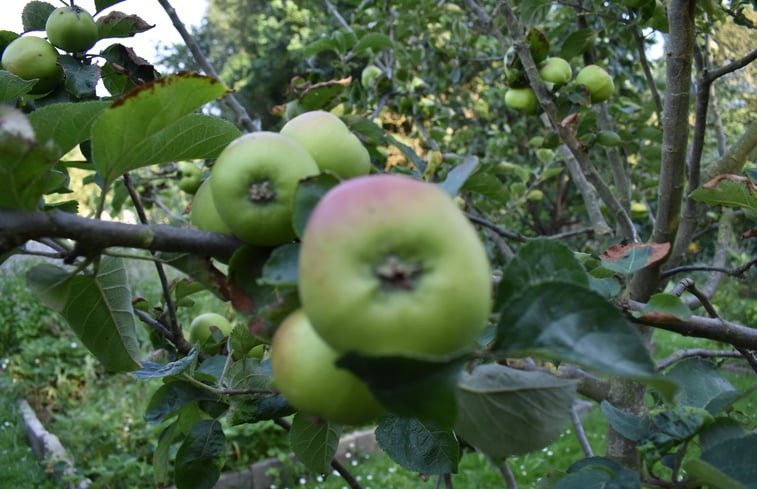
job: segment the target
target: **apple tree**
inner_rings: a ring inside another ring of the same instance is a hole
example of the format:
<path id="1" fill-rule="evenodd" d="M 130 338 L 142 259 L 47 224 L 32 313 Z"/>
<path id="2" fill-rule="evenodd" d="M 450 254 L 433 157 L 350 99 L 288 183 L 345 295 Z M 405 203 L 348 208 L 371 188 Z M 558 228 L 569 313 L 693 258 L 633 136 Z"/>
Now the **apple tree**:
<path id="1" fill-rule="evenodd" d="M 163 73 L 118 41 L 152 28 L 142 17 L 116 10 L 117 0 L 96 0 L 92 16 L 77 6 L 29 2 L 23 13 L 24 33 L 0 32 L 0 260 L 27 254 L 47 258 L 27 271 L 28 284 L 44 303 L 61 315 L 106 371 L 164 380 L 147 405 L 145 418 L 164 427 L 153 457 L 156 486 L 212 488 L 224 467 L 224 426 L 272 420 L 290 432 L 293 451 L 310 471 L 322 473 L 332 464 L 354 488 L 361 486 L 333 457 L 344 426 L 375 423 L 378 445 L 397 463 L 451 486 L 463 450 L 480 450 L 502 471 L 504 487 L 517 487 L 507 458 L 545 448 L 572 421 L 582 442 L 586 441 L 575 411 L 579 398 L 597 404 L 610 425 L 605 455 L 595 455 L 585 442 L 585 458 L 543 475 L 546 487 L 749 487 L 757 470 L 753 412 L 740 417 L 733 406 L 752 392 L 736 389 L 718 368 L 731 358 L 757 373 L 755 312 L 734 302 L 740 279 L 754 277 L 755 147 L 754 47 L 733 38 L 755 38 L 754 10 L 750 2 L 636 1 L 527 1 L 274 2 L 214 0 L 204 29 L 190 35 L 166 0 L 159 0 L 187 43 L 168 59 L 178 72 Z M 654 332 L 661 329 L 720 342 L 722 349 L 683 351 L 654 363 Z M 203 290 L 234 306 L 237 327 L 212 311 L 190 324 L 181 324 L 181 308 Z M 127 272 L 131 260 L 151 260 L 164 294 L 154 303 L 134 294 Z M 35 54 L 56 61 L 44 69 L 28 61 Z M 242 25 L 253 26 L 249 37 L 237 35 Z M 111 43 L 94 54 L 94 41 Z"/>

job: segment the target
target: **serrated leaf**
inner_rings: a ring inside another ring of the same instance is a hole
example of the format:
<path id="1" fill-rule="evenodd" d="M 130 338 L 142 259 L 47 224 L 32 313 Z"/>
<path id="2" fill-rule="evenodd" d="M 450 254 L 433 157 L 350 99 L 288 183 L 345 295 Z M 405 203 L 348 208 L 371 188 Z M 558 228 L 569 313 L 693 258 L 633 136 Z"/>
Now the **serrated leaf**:
<path id="1" fill-rule="evenodd" d="M 80 98 L 89 98 L 94 97 L 97 84 L 100 78 L 100 67 L 96 64 L 88 64 L 83 65 L 74 57 L 70 55 L 58 56 L 58 64 L 63 68 L 65 80 L 65 85 L 66 91 L 75 97 Z"/>
<path id="2" fill-rule="evenodd" d="M 670 315 L 680 320 L 684 320 L 692 315 L 691 310 L 683 303 L 679 297 L 671 294 L 661 293 L 652 295 L 643 309 L 632 314 L 636 317 L 640 317 L 646 314 L 665 314 Z"/>
<path id="3" fill-rule="evenodd" d="M 340 180 L 334 175 L 328 172 L 324 172 L 317 175 L 303 179 L 299 183 L 295 191 L 293 210 L 293 226 L 298 237 L 302 237 L 308 219 L 313 209 L 324 195 L 332 188 L 339 184 Z"/>
<path id="4" fill-rule="evenodd" d="M 230 367 L 224 379 L 224 385 L 229 388 L 234 389 L 264 389 L 269 387 L 271 383 L 271 373 L 262 367 L 257 359 L 249 358 L 244 358 L 243 360 L 237 361 Z"/>
<path id="5" fill-rule="evenodd" d="M 189 355 L 176 361 L 163 364 L 147 361 L 142 361 L 142 369 L 130 372 L 136 379 L 160 378 L 179 375 L 191 367 L 197 359 L 198 354 L 198 350 L 192 350 Z"/>
<path id="6" fill-rule="evenodd" d="M 300 243 L 282 245 L 274 249 L 269 258 L 264 264 L 260 281 L 261 283 L 274 286 L 283 285 L 296 286 L 298 281 L 298 266 Z"/>
<path id="7" fill-rule="evenodd" d="M 708 404 L 722 394 L 729 392 L 738 392 L 728 380 L 723 376 L 712 362 L 701 358 L 688 358 L 679 362 L 665 373 L 665 377 L 679 384 L 679 404 L 684 405 L 706 408 Z"/>
<path id="8" fill-rule="evenodd" d="M 313 422 L 312 418 L 298 412 L 294 417 L 289 435 L 290 444 L 294 453 L 307 469 L 317 473 L 326 473 L 336 453 L 343 426 L 323 421 Z"/>
<path id="9" fill-rule="evenodd" d="M 463 364 L 470 356 L 464 352 L 446 357 L 421 357 L 415 358 L 399 356 L 365 356 L 349 351 L 337 360 L 336 366 L 347 369 L 366 382 L 374 396 L 380 403 L 395 414 L 427 420 L 444 427 L 450 427 L 454 424 L 457 414 L 455 398 L 455 386 Z"/>
<path id="10" fill-rule="evenodd" d="M 61 156 L 66 153 L 82 142 L 90 138 L 90 133 L 92 125 L 97 118 L 108 106 L 109 102 L 94 101 L 53 104 L 37 109 L 28 116 L 39 141 L 53 140 L 60 151 Z"/>
<path id="11" fill-rule="evenodd" d="M 233 396 L 231 399 L 231 405 L 230 412 L 227 418 L 229 425 L 233 426 L 248 423 L 255 423 L 261 421 L 292 415 L 295 411 L 294 409 L 283 396 L 278 395 L 276 396 L 257 398 L 245 398 L 241 396 Z"/>
<path id="12" fill-rule="evenodd" d="M 567 246 L 554 240 L 538 239 L 529 242 L 521 248 L 516 256 L 508 262 L 503 271 L 503 277 L 498 287 L 496 298 L 497 310 L 513 297 L 529 286 L 551 281 L 572 282 L 579 286 L 587 287 L 589 283 L 587 275 L 583 267 Z"/>
<path id="13" fill-rule="evenodd" d="M 194 425 L 176 454 L 175 467 L 175 481 L 177 489 L 213 489 L 219 477 L 225 461 L 226 449 L 225 437 L 221 424 L 216 420 L 201 420 Z"/>
<path id="14" fill-rule="evenodd" d="M 188 73 L 177 75 L 171 75 L 143 85 L 114 102 L 95 122 L 92 129 L 92 159 L 108 187 L 118 177 L 128 171 L 155 163 L 180 160 L 215 157 L 230 142 L 241 133 L 230 123 L 217 118 L 191 113 L 206 103 L 229 92 L 226 86 L 214 78 Z"/>
<path id="15" fill-rule="evenodd" d="M 5 70 L 0 70 L 0 103 L 10 102 L 29 92 L 37 82 L 34 80 L 25 80 Z"/>
<path id="16" fill-rule="evenodd" d="M 447 176 L 443 182 L 438 185 L 451 197 L 455 197 L 468 179 L 471 176 L 477 171 L 480 165 L 479 159 L 474 156 L 469 156 L 464 159 L 462 163 L 454 167 L 447 175 Z"/>
<path id="17" fill-rule="evenodd" d="M 709 205 L 720 205 L 730 207 L 737 207 L 747 209 L 753 211 L 757 211 L 757 186 L 745 177 L 741 177 L 733 175 L 721 175 L 689 194 L 692 199 Z"/>
<path id="18" fill-rule="evenodd" d="M 648 436 L 639 442 L 639 450 L 647 461 L 651 463 L 661 459 L 677 446 L 692 439 L 701 429 L 712 421 L 711 415 L 704 409 L 692 406 L 680 405 L 673 408 L 659 412 L 651 416 L 652 428 Z"/>
<path id="19" fill-rule="evenodd" d="M 564 379 L 539 372 L 522 371 L 496 364 L 488 364 L 477 367 L 472 373 L 463 375 L 458 386 L 459 417 L 455 430 L 461 438 L 492 457 L 506 457 L 530 452 L 546 446 L 560 434 L 571 417 L 571 407 L 575 397 L 577 381 Z"/>
<path id="20" fill-rule="evenodd" d="M 127 372 L 141 368 L 138 359 L 140 353 L 136 335 L 136 328 L 131 301 L 131 295 L 123 259 L 109 256 L 101 256 L 98 270 L 95 276 L 73 275 L 59 267 L 47 264 L 37 266 L 29 270 L 27 277 L 29 284 L 48 307 L 61 313 L 77 336 L 88 349 L 103 365 L 107 370 L 114 372 Z"/>
<path id="21" fill-rule="evenodd" d="M 162 385 L 152 396 L 148 404 L 144 417 L 145 421 L 149 423 L 158 423 L 172 416 L 177 414 L 182 407 L 197 400 L 208 400 L 212 401 L 217 400 L 218 397 L 207 390 L 186 382 L 178 381 L 174 381 Z"/>
<path id="22" fill-rule="evenodd" d="M 353 49 L 356 54 L 360 54 L 364 51 L 370 49 L 376 50 L 385 49 L 391 49 L 395 46 L 392 41 L 388 36 L 378 33 L 368 33 L 360 39 Z"/>
<path id="23" fill-rule="evenodd" d="M 456 473 L 460 456 L 459 444 L 452 430 L 443 428 L 429 421 L 421 421 L 415 418 L 404 418 L 393 415 L 389 415 L 382 418 L 375 432 L 376 439 L 379 446 L 390 458 L 400 465 L 410 470 L 427 474 L 437 474 Z"/>
<path id="24" fill-rule="evenodd" d="M 22 11 L 22 20 L 24 31 L 44 31 L 45 29 L 47 19 L 52 11 L 57 7 L 47 2 L 34 0 L 27 3 Z"/>
<path id="25" fill-rule="evenodd" d="M 670 243 L 649 243 L 645 244 L 637 243 L 632 243 L 625 245 L 611 245 L 600 257 L 604 268 L 623 274 L 628 275 L 648 266 L 665 258 L 670 250 Z"/>

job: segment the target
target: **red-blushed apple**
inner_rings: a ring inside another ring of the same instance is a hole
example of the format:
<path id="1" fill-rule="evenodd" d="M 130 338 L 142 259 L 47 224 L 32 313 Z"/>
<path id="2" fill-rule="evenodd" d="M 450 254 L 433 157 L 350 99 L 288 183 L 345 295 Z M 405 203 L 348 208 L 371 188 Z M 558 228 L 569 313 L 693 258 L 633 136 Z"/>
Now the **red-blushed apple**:
<path id="1" fill-rule="evenodd" d="M 343 182 L 329 191 L 315 207 L 308 221 L 302 240 L 299 265 L 299 292 L 302 305 L 314 327 L 324 340 L 339 352 L 355 351 L 366 354 L 433 355 L 447 354 L 472 345 L 487 323 L 491 306 L 491 284 L 490 267 L 485 249 L 475 229 L 449 195 L 436 185 L 400 175 L 383 174 L 360 177 Z"/>
<path id="2" fill-rule="evenodd" d="M 338 355 L 313 329 L 304 312 L 300 309 L 290 314 L 278 328 L 273 338 L 270 351 L 271 366 L 276 387 L 292 406 L 305 414 L 313 415 L 328 421 L 344 424 L 355 425 L 369 423 L 383 413 L 383 407 L 376 401 L 365 383 L 346 369 L 339 368 L 335 365 Z"/>
<path id="3" fill-rule="evenodd" d="M 220 154 L 211 172 L 211 191 L 217 212 L 232 233 L 250 244 L 262 246 L 274 246 L 293 240 L 295 236 L 292 220 L 294 193 L 300 179 L 319 173 L 317 163 L 298 142 L 282 134 L 262 131 L 243 135 L 230 143 Z"/>
<path id="4" fill-rule="evenodd" d="M 328 170 L 345 179 L 370 173 L 371 166 L 369 153 L 358 138 L 354 135 L 340 118 L 328 112 L 318 110 L 303 113 L 287 122 L 280 132 L 300 143 L 312 156 L 321 171 Z"/>

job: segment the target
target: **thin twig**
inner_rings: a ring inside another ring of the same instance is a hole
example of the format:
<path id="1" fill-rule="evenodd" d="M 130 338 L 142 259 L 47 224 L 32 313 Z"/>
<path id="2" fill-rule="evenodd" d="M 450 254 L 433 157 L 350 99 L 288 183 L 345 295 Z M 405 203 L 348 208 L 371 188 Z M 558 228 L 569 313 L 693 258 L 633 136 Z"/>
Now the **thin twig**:
<path id="1" fill-rule="evenodd" d="M 575 431 L 576 437 L 584 453 L 585 457 L 593 457 L 593 450 L 589 442 L 585 432 L 578 413 L 577 404 L 574 403 L 571 407 L 571 418 Z"/>
<path id="2" fill-rule="evenodd" d="M 170 338 L 170 332 L 166 326 L 161 322 L 152 317 L 151 315 L 144 311 L 135 308 L 134 311 L 135 315 L 143 322 L 151 327 L 160 335 L 165 338 Z"/>
<path id="3" fill-rule="evenodd" d="M 342 26 L 346 30 L 354 35 L 354 31 L 346 21 L 335 6 L 328 0 L 323 0 L 327 8 Z"/>
<path id="4" fill-rule="evenodd" d="M 700 348 L 693 349 L 681 349 L 657 363 L 656 370 L 660 371 L 663 370 L 674 363 L 686 358 L 695 357 L 723 357 L 728 358 L 737 357 L 735 358 L 741 357 L 741 353 L 733 350 L 711 350 Z"/>
<path id="5" fill-rule="evenodd" d="M 704 265 L 688 265 L 671 268 L 662 272 L 661 277 L 664 278 L 680 273 L 695 271 L 708 271 L 724 273 L 724 274 L 736 277 L 740 277 L 753 266 L 757 265 L 757 258 L 753 258 L 753 259 L 738 267 L 734 268 Z"/>
<path id="6" fill-rule="evenodd" d="M 513 473 L 506 459 L 502 463 L 499 468 L 502 476 L 505 481 L 507 489 L 518 489 L 518 485 Z"/>
<path id="7" fill-rule="evenodd" d="M 506 230 L 492 222 L 482 217 L 480 217 L 471 213 L 465 213 L 466 217 L 471 221 L 495 232 L 499 235 L 505 238 L 520 242 L 526 242 L 527 238 L 517 233 Z"/>

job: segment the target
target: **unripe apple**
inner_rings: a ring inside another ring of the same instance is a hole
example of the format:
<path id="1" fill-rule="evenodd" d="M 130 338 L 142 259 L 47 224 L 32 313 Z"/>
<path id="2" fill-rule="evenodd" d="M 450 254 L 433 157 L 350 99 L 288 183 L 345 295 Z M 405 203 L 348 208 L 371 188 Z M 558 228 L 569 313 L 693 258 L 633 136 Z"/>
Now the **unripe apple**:
<path id="1" fill-rule="evenodd" d="M 383 72 L 381 69 L 374 65 L 368 65 L 361 71 L 361 82 L 362 86 L 366 89 L 371 89 L 375 88 L 379 76 L 381 76 Z"/>
<path id="2" fill-rule="evenodd" d="M 614 91 L 614 83 L 612 77 L 602 68 L 596 65 L 588 65 L 581 70 L 576 77 L 576 83 L 584 85 L 590 94 L 591 103 L 600 103 L 610 98 Z"/>
<path id="3" fill-rule="evenodd" d="M 199 344 L 200 349 L 207 354 L 214 354 L 218 352 L 220 347 L 216 345 L 210 346 L 205 345 L 211 338 L 214 328 L 220 331 L 223 337 L 228 336 L 233 328 L 232 324 L 222 315 L 211 312 L 201 314 L 194 318 L 190 325 L 189 332 L 189 342 L 193 344 Z"/>
<path id="4" fill-rule="evenodd" d="M 178 185 L 181 190 L 187 193 L 194 194 L 198 189 L 202 182 L 201 176 L 202 172 L 200 168 L 195 164 L 191 162 L 183 161 L 185 162 L 179 162 L 177 166 Z"/>
<path id="5" fill-rule="evenodd" d="M 92 47 L 98 39 L 98 29 L 95 20 L 87 11 L 77 6 L 63 6 L 52 11 L 46 22 L 46 31 L 49 41 L 58 48 L 71 52 L 81 52 L 86 51 Z"/>
<path id="6" fill-rule="evenodd" d="M 232 234 L 231 230 L 225 224 L 218 213 L 215 207 L 212 196 L 212 191 L 209 178 L 201 184 L 194 197 L 190 214 L 190 223 L 198 229 L 225 234 Z"/>
<path id="7" fill-rule="evenodd" d="M 370 157 L 368 152 L 359 139 L 354 135 L 340 118 L 328 112 L 319 110 L 304 113 L 287 122 L 281 130 L 282 134 L 299 142 L 313 158 L 321 171 L 328 170 L 345 179 L 369 173 L 371 168 Z"/>
<path id="8" fill-rule="evenodd" d="M 558 87 L 563 85 L 571 80 L 572 76 L 572 71 L 570 65 L 565 59 L 558 57 L 549 57 L 540 67 L 539 75 L 544 81 L 552 83 Z"/>
<path id="9" fill-rule="evenodd" d="M 310 215 L 302 240 L 299 264 L 299 292 L 302 306 L 319 335 L 338 352 L 355 351 L 366 354 L 382 355 L 447 354 L 473 345 L 487 322 L 491 305 L 491 277 L 487 254 L 476 230 L 448 194 L 436 185 L 400 175 L 384 174 L 360 177 L 345 181 L 330 190 L 320 201 Z"/>
<path id="10" fill-rule="evenodd" d="M 535 114 L 538 108 L 538 100 L 533 90 L 529 87 L 524 87 L 522 88 L 509 88 L 505 94 L 505 102 L 508 107 L 529 114 Z"/>
<path id="11" fill-rule="evenodd" d="M 3 53 L 1 62 L 4 69 L 25 80 L 39 79 L 30 92 L 34 94 L 42 94 L 53 90 L 63 78 L 63 70 L 57 63 L 58 53 L 50 43 L 41 38 L 27 35 L 15 39 L 7 46 Z"/>
<path id="12" fill-rule="evenodd" d="M 273 378 L 276 386 L 291 405 L 303 413 L 317 416 L 325 420 L 343 424 L 358 425 L 370 422 L 380 415 L 385 409 L 376 401 L 365 383 L 349 371 L 335 366 L 338 354 L 315 332 L 302 309 L 290 314 L 277 329 L 272 341 L 270 355 Z"/>

